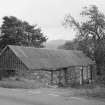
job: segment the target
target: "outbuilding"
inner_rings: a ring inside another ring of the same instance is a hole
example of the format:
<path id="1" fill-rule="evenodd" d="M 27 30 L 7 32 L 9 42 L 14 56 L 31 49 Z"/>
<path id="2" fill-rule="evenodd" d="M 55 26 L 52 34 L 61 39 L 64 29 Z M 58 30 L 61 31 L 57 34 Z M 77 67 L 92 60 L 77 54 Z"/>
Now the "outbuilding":
<path id="1" fill-rule="evenodd" d="M 38 80 L 42 82 L 43 83 L 57 84 L 62 83 L 64 86 L 73 82 L 77 82 L 81 84 L 83 84 L 84 81 L 90 81 L 93 79 L 94 79 L 95 70 L 93 69 L 94 65 L 94 62 L 88 57 L 84 55 L 81 51 L 71 50 L 58 50 L 42 48 L 28 47 L 21 46 L 7 45 L 2 51 L 0 55 L 0 74 L 2 78 L 6 77 L 15 76 L 34 80 Z"/>

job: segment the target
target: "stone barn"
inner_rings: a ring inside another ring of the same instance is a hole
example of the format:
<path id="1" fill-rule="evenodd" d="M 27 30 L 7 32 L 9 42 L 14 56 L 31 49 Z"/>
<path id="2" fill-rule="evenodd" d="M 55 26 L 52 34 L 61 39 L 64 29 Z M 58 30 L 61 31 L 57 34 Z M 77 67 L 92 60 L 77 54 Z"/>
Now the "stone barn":
<path id="1" fill-rule="evenodd" d="M 52 84 L 52 85 L 56 84 L 56 85 L 60 84 L 65 85 L 75 82 L 82 84 L 85 82 L 83 81 L 89 81 L 93 79 L 94 79 L 95 70 L 93 70 L 94 64 L 94 62 L 89 58 L 84 55 L 81 51 L 65 50 L 57 50 L 42 48 L 27 47 L 19 46 L 7 45 L 2 51 L 0 55 L 0 76 L 1 78 L 8 77 L 14 77 L 23 78 L 31 80 L 40 81 L 45 84 Z"/>

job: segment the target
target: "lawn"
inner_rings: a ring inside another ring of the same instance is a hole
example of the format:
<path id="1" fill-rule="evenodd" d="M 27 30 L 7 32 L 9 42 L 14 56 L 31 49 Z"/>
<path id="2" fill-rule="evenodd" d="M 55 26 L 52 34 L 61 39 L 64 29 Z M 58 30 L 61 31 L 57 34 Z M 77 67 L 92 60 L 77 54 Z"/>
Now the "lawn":
<path id="1" fill-rule="evenodd" d="M 0 83 L 0 87 L 7 88 L 14 88 L 27 89 L 35 89 L 41 87 L 41 84 L 35 81 L 30 81 L 32 80 L 28 81 L 24 81 L 16 80 L 11 80 L 7 79 L 9 80 L 1 80 Z"/>
<path id="2" fill-rule="evenodd" d="M 102 86 L 94 84 L 92 85 L 83 86 L 76 88 L 72 88 L 73 94 L 74 96 L 78 96 L 92 98 L 96 98 L 105 99 L 105 86 Z M 70 90 L 71 90 L 71 89 L 70 88 Z"/>
<path id="3" fill-rule="evenodd" d="M 92 98 L 90 97 L 95 98 L 101 98 L 105 99 L 105 86 L 95 85 L 97 84 L 91 84 L 93 85 L 78 86 L 74 87 L 70 88 L 72 87 L 67 88 L 63 88 L 66 92 L 66 90 L 69 91 L 65 94 L 62 94 L 62 95 L 70 97 L 68 96 L 71 96 L 71 92 L 72 90 L 72 95 L 75 96 L 88 97 Z M 25 81 L 15 80 L 11 80 L 7 79 L 9 80 L 1 80 L 0 83 L 0 87 L 7 88 L 13 88 L 28 89 L 37 89 L 41 87 L 43 87 L 40 82 L 32 81 L 28 80 L 30 81 Z M 58 88 L 57 88 L 58 90 L 60 89 Z M 52 86 L 51 88 L 53 88 Z"/>

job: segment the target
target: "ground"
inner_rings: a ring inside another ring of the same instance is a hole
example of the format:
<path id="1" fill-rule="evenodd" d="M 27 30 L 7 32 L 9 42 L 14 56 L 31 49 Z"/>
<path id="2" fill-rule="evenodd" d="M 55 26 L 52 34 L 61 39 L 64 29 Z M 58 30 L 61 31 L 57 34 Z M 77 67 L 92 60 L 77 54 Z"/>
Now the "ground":
<path id="1" fill-rule="evenodd" d="M 49 88 L 51 89 L 46 88 L 42 89 L 43 88 L 37 89 L 12 89 L 0 88 L 0 103 L 3 103 L 0 105 L 105 105 L 105 102 L 101 100 L 89 99 L 84 98 L 82 97 L 78 97 L 73 95 L 73 91 L 69 89 L 55 89 Z"/>

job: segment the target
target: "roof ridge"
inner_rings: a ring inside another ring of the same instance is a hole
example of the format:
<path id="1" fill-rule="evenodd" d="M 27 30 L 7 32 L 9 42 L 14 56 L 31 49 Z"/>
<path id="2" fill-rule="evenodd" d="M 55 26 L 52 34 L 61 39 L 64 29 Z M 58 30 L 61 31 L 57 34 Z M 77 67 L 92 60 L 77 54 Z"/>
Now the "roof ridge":
<path id="1" fill-rule="evenodd" d="M 72 51 L 76 52 L 74 51 L 81 52 L 83 51 L 79 50 L 70 50 L 58 49 L 52 49 L 44 47 L 45 48 L 37 48 L 33 46 L 25 46 L 13 45 L 8 45 L 6 46 L 13 47 L 18 47 L 27 48 L 40 49 L 48 50 L 53 51 L 66 51 L 67 52 Z"/>

